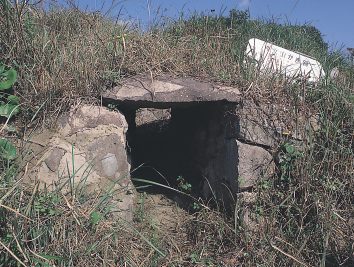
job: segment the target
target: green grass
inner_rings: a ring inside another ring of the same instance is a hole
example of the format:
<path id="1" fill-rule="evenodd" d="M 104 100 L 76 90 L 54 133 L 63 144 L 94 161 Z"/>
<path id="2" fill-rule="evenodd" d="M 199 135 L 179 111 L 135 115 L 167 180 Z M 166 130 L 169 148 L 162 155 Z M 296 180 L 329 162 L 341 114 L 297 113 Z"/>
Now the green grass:
<path id="1" fill-rule="evenodd" d="M 319 31 L 311 25 L 279 25 L 277 21 L 251 20 L 247 12 L 233 11 L 227 17 L 210 17 L 198 14 L 162 25 L 156 25 L 146 32 L 126 27 L 100 15 L 85 13 L 74 8 L 68 9 L 55 8 L 46 12 L 35 7 L 9 5 L 7 1 L 0 1 L 0 60 L 18 71 L 18 81 L 13 91 L 20 98 L 21 110 L 16 122 L 25 128 L 53 123 L 60 113 L 77 101 L 96 101 L 102 91 L 120 82 L 122 78 L 146 71 L 155 75 L 166 72 L 181 76 L 191 75 L 237 87 L 249 98 L 262 105 L 275 104 L 292 108 L 275 110 L 282 119 L 317 114 L 320 122 L 320 130 L 309 133 L 309 138 L 301 149 L 289 139 L 278 147 L 284 160 L 279 166 L 277 175 L 268 180 L 262 180 L 256 190 L 257 200 L 248 208 L 267 223 L 251 230 L 234 220 L 245 211 L 245 207 L 237 207 L 237 214 L 228 218 L 220 211 L 203 208 L 182 223 L 177 232 L 160 232 L 144 221 L 145 211 L 140 209 L 139 217 L 129 229 L 126 224 L 113 220 L 102 207 L 109 206 L 111 198 L 104 195 L 100 198 L 74 197 L 78 191 L 72 186 L 71 195 L 64 195 L 59 191 L 50 192 L 39 191 L 36 185 L 29 187 L 22 185 L 18 175 L 25 168 L 26 162 L 2 160 L 0 182 L 0 266 L 34 265 L 39 266 L 133 266 L 161 266 L 166 263 L 170 266 L 222 266 L 221 262 L 236 259 L 238 264 L 250 266 L 350 266 L 354 261 L 353 240 L 354 216 L 354 92 L 353 85 L 354 71 L 352 62 L 338 51 L 330 52 Z M 269 41 L 286 48 L 304 53 L 316 58 L 324 67 L 326 72 L 337 66 L 341 74 L 334 81 L 327 77 L 316 86 L 309 84 L 289 84 L 278 77 L 263 77 L 242 63 L 248 39 L 254 37 Z M 1 132 L 11 139 L 21 138 L 23 132 Z M 102 199 L 106 205 L 98 205 Z"/>

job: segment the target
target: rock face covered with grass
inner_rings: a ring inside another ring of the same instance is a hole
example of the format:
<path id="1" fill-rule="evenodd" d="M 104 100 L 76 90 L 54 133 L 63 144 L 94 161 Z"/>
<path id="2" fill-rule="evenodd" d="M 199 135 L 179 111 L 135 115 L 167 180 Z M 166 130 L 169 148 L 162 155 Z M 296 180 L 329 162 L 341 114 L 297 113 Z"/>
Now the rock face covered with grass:
<path id="1" fill-rule="evenodd" d="M 133 193 L 129 174 L 130 170 L 130 165 L 128 161 L 126 149 L 126 138 L 127 124 L 123 115 L 118 112 L 111 111 L 103 107 L 84 105 L 77 108 L 73 108 L 69 114 L 62 117 L 59 122 L 59 126 L 57 132 L 50 138 L 46 148 L 46 152 L 42 155 L 39 165 L 38 172 L 32 175 L 32 178 L 37 179 L 44 185 L 54 190 L 59 189 L 78 192 L 82 191 L 93 192 L 103 191 L 110 195 L 114 190 L 118 206 L 118 210 L 128 211 L 132 209 L 133 201 Z"/>

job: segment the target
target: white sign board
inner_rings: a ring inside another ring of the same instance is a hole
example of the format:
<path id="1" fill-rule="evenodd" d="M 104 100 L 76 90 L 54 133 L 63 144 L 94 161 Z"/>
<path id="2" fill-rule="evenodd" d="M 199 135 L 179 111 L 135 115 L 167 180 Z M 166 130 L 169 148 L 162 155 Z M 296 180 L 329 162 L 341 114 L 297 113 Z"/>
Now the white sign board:
<path id="1" fill-rule="evenodd" d="M 300 53 L 291 51 L 267 42 L 254 38 L 249 40 L 246 51 L 246 56 L 256 61 L 259 65 L 261 71 L 267 71 L 281 73 L 285 74 L 287 77 L 295 79 L 299 77 L 303 77 L 312 82 L 316 82 L 326 75 L 325 74 L 322 67 L 320 63 L 314 59 Z"/>

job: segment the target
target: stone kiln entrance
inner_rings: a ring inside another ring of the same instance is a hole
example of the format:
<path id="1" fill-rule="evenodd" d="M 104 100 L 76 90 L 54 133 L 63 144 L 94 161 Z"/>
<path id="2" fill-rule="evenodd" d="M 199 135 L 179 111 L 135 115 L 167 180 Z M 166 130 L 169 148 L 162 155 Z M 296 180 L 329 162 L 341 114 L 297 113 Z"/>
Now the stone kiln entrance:
<path id="1" fill-rule="evenodd" d="M 150 182 L 145 190 L 164 194 L 171 198 L 172 190 L 165 187 L 181 189 L 209 201 L 211 199 L 218 203 L 223 202 L 223 207 L 232 206 L 239 192 L 250 191 L 259 179 L 265 175 L 274 173 L 273 157 L 263 146 L 271 146 L 271 139 L 251 120 L 247 119 L 240 110 L 247 111 L 256 109 L 253 105 L 240 104 L 240 94 L 237 89 L 219 86 L 189 78 L 175 78 L 164 76 L 154 80 L 145 76 L 126 79 L 123 85 L 115 88 L 104 95 L 102 103 L 110 108 L 85 105 L 73 109 L 59 120 L 59 131 L 49 141 L 41 161 L 37 162 L 31 173 L 35 179 L 40 179 L 49 186 L 63 186 L 67 184 L 68 179 L 83 186 L 90 192 L 98 190 L 116 190 L 117 209 L 127 211 L 130 217 L 135 197 L 131 178 L 139 178 Z M 163 186 L 150 186 L 157 183 Z M 136 183 L 136 187 L 143 185 Z M 179 199 L 172 199 L 180 203 Z"/>
<path id="2" fill-rule="evenodd" d="M 232 134 L 235 130 L 234 116 L 228 116 L 228 110 L 234 110 L 240 99 L 240 94 L 236 88 L 220 87 L 186 78 L 182 79 L 167 77 L 165 76 L 153 81 L 145 77 L 135 78 L 127 82 L 121 87 L 116 88 L 105 96 L 104 100 L 115 105 L 125 116 L 129 126 L 127 136 L 128 148 L 131 164 L 131 178 L 150 181 L 150 183 L 136 183 L 137 188 L 142 187 L 149 192 L 157 193 L 163 193 L 168 196 L 173 191 L 155 184 L 159 184 L 169 187 L 190 191 L 196 197 L 202 197 L 206 199 L 213 195 L 221 199 L 232 198 L 232 192 L 237 191 L 237 145 Z"/>

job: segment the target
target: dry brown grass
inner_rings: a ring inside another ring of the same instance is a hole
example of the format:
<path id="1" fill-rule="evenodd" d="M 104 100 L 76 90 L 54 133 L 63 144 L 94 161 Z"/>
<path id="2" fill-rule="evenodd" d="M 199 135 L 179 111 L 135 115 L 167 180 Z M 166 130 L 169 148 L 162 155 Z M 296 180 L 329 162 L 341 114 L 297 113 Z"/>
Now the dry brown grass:
<path id="1" fill-rule="evenodd" d="M 16 88 L 16 93 L 21 96 L 23 105 L 28 109 L 28 113 L 32 113 L 46 101 L 44 110 L 48 113 L 56 112 L 67 108 L 69 103 L 79 98 L 97 97 L 104 90 L 119 82 L 122 77 L 144 72 L 149 72 L 154 75 L 164 72 L 168 72 L 178 75 L 191 75 L 215 80 L 234 81 L 239 80 L 239 65 L 230 53 L 230 43 L 226 31 L 213 32 L 211 36 L 205 36 L 205 30 L 187 33 L 180 37 L 175 36 L 173 32 L 155 31 L 147 33 L 142 33 L 138 30 L 132 29 L 96 14 L 85 13 L 75 8 L 69 10 L 59 9 L 49 12 L 44 12 L 24 4 L 23 9 L 14 7 L 10 8 L 7 15 L 0 18 L 2 23 L 1 38 L 1 58 L 8 64 L 15 62 L 20 76 Z"/>
<path id="2" fill-rule="evenodd" d="M 124 30 L 121 27 L 108 22 L 103 18 L 97 15 L 84 13 L 77 10 L 58 10 L 48 13 L 36 11 L 25 6 L 19 14 L 13 10 L 10 16 L 2 17 L 2 24 L 6 18 L 8 25 L 6 31 L 2 30 L 1 56 L 7 64 L 13 61 L 17 63 L 20 76 L 16 91 L 22 98 L 22 102 L 30 111 L 34 111 L 46 100 L 45 111 L 52 112 L 67 108 L 66 104 L 80 97 L 84 98 L 97 97 L 99 93 L 105 86 L 106 76 L 119 68 L 119 61 L 115 55 L 114 45 L 115 35 Z"/>

